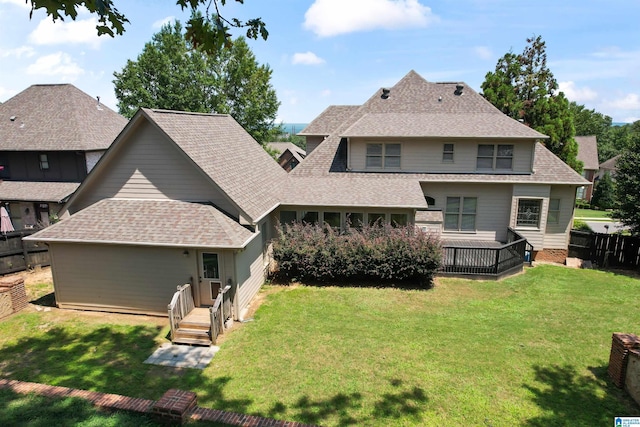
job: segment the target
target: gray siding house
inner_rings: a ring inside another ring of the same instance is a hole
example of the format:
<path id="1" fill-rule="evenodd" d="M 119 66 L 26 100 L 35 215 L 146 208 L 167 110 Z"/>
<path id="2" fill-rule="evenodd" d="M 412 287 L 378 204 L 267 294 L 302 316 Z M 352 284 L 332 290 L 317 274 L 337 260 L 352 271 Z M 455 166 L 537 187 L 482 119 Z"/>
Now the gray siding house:
<path id="1" fill-rule="evenodd" d="M 308 154 L 305 160 L 289 174 L 293 177 L 318 181 L 327 178 L 337 181 L 359 178 L 380 179 L 378 191 L 383 191 L 386 180 L 402 180 L 407 187 L 403 194 L 418 183 L 421 196 L 428 205 L 426 210 L 419 209 L 410 216 L 409 220 L 425 230 L 439 234 L 445 242 L 506 242 L 508 227 L 526 238 L 533 247 L 535 259 L 565 260 L 577 188 L 590 183 L 544 147 L 546 136 L 506 116 L 464 83 L 431 83 L 412 71 L 392 87 L 381 89 L 362 105 L 330 106 L 306 127 L 300 134 L 306 137 Z"/>
<path id="2" fill-rule="evenodd" d="M 271 226 L 269 214 L 278 204 L 277 196 L 287 174 L 230 116 L 141 109 L 131 120 L 64 208 L 63 220 L 35 234 L 27 239 L 47 242 L 51 253 L 56 302 L 59 307 L 167 315 L 167 306 L 178 285 L 191 283 L 196 306 L 212 305 L 220 288 L 230 284 L 234 289 L 235 314 L 239 318 L 264 281 L 268 235 Z"/>
<path id="3" fill-rule="evenodd" d="M 126 124 L 127 120 L 95 99 L 70 84 L 43 84 L 31 86 L 0 105 L 0 200 L 8 209 L 15 229 L 30 228 L 49 225 L 50 217 L 57 217 L 65 200 L 77 189 L 79 185 Z"/>

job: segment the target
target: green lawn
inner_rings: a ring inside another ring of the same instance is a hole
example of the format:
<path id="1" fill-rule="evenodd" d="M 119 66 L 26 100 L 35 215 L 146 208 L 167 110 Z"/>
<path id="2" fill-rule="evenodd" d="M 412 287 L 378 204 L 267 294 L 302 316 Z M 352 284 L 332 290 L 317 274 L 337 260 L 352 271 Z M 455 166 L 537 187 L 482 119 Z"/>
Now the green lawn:
<path id="1" fill-rule="evenodd" d="M 611 219 L 611 212 L 607 211 L 598 210 L 584 209 L 580 209 L 576 208 L 574 218 L 592 218 L 607 219 Z"/>
<path id="2" fill-rule="evenodd" d="M 640 280 L 619 274 L 544 265 L 529 269 L 526 273 L 497 283 L 442 278 L 434 289 L 427 291 L 365 288 L 265 287 L 268 296 L 253 319 L 226 336 L 219 352 L 205 371 L 181 370 L 141 364 L 159 342 L 164 340 L 168 329 L 137 322 L 107 324 L 108 319 L 80 313 L 67 318 L 57 310 L 20 314 L 0 323 L 0 376 L 16 379 L 157 399 L 170 387 L 195 390 L 200 406 L 328 426 L 349 425 L 409 425 L 538 426 L 611 425 L 614 415 L 640 415 L 640 409 L 627 395 L 611 384 L 606 373 L 612 332 L 640 333 L 640 310 L 636 309 L 640 293 Z"/>

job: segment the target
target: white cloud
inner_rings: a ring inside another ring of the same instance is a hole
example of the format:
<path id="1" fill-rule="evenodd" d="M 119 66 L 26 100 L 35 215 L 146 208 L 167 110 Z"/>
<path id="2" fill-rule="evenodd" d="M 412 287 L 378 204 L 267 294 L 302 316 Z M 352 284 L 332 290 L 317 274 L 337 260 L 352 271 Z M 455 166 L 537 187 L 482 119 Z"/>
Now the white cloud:
<path id="1" fill-rule="evenodd" d="M 640 109 L 640 95 L 633 93 L 629 93 L 625 97 L 610 101 L 605 102 L 606 106 L 611 108 L 625 110 Z"/>
<path id="2" fill-rule="evenodd" d="M 596 92 L 588 87 L 581 87 L 583 88 L 576 87 L 575 82 L 571 81 L 567 81 L 558 83 L 559 91 L 564 92 L 565 96 L 571 101 L 574 101 L 578 103 L 595 100 L 599 96 Z"/>
<path id="3" fill-rule="evenodd" d="M 175 16 L 168 16 L 163 19 L 155 21 L 152 25 L 152 28 L 157 29 L 161 29 L 164 25 L 169 24 L 175 21 Z"/>
<path id="4" fill-rule="evenodd" d="M 5 88 L 1 86 L 0 87 L 0 100 L 4 100 L 3 101 L 11 97 L 17 93 L 17 91 L 10 89 Z"/>
<path id="5" fill-rule="evenodd" d="M 304 28 L 313 32 L 320 37 L 329 37 L 347 33 L 380 29 L 393 29 L 425 27 L 437 19 L 429 7 L 420 4 L 418 0 L 315 0 L 305 14 Z"/>
<path id="6" fill-rule="evenodd" d="M 624 123 L 633 123 L 639 120 L 640 120 L 640 117 L 628 117 L 623 120 Z"/>
<path id="7" fill-rule="evenodd" d="M 68 54 L 62 52 L 58 52 L 53 54 L 48 55 L 38 58 L 36 62 L 27 67 L 27 74 L 34 75 L 57 76 L 64 81 L 73 81 L 79 76 L 84 74 L 84 70 L 77 65 Z"/>
<path id="8" fill-rule="evenodd" d="M 0 0 L 0 4 L 11 4 L 26 9 L 30 9 L 30 5 L 26 1 L 22 0 Z"/>
<path id="9" fill-rule="evenodd" d="M 478 46 L 474 48 L 475 55 L 484 60 L 488 60 L 492 58 L 493 57 L 493 53 L 488 47 L 484 46 Z"/>
<path id="10" fill-rule="evenodd" d="M 28 46 L 22 46 L 17 48 L 4 50 L 0 48 L 0 58 L 15 57 L 19 59 L 23 57 L 27 58 L 31 57 L 35 55 L 35 51 L 32 47 Z"/>
<path id="11" fill-rule="evenodd" d="M 39 45 L 72 44 L 86 44 L 95 49 L 99 47 L 102 42 L 111 38 L 107 36 L 98 37 L 96 29 L 97 19 L 94 17 L 88 19 L 65 22 L 59 20 L 54 23 L 51 19 L 43 19 L 29 36 L 28 40 L 32 43 Z"/>
<path id="12" fill-rule="evenodd" d="M 292 64 L 315 65 L 319 65 L 325 63 L 325 60 L 319 57 L 315 53 L 308 51 L 304 53 L 294 53 L 292 60 Z"/>

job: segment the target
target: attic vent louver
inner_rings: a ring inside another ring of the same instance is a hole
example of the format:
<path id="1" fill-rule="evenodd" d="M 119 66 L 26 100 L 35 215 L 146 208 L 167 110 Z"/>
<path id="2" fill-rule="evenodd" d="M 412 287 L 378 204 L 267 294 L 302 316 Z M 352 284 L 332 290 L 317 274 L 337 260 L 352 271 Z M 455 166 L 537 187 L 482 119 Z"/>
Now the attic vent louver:
<path id="1" fill-rule="evenodd" d="M 390 95 L 390 89 L 384 88 L 383 87 L 381 98 L 384 99 L 388 99 Z"/>
<path id="2" fill-rule="evenodd" d="M 455 95 L 459 96 L 463 94 L 463 92 L 464 86 L 461 84 L 457 84 L 456 86 Z"/>

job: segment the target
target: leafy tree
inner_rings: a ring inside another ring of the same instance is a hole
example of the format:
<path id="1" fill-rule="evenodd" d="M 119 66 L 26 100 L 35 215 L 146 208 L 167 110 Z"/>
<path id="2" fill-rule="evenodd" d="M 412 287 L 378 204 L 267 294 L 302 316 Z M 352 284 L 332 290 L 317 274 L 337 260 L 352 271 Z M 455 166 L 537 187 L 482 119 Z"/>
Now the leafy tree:
<path id="1" fill-rule="evenodd" d="M 165 25 L 145 46 L 136 61 L 129 60 L 121 72 L 114 72 L 114 83 L 119 112 L 127 117 L 132 117 L 139 107 L 156 108 L 185 111 L 226 113 L 232 115 L 260 144 L 269 141 L 279 105 L 275 91 L 270 83 L 272 71 L 267 65 L 259 65 L 243 37 L 233 40 L 231 48 L 218 51 L 214 54 L 208 54 L 198 49 L 193 49 L 185 38 L 180 23 L 176 22 L 172 25 Z"/>
<path id="2" fill-rule="evenodd" d="M 232 44 L 231 27 L 246 29 L 246 37 L 254 39 L 261 37 L 266 41 L 268 34 L 265 24 L 261 18 L 255 18 L 245 21 L 241 21 L 236 18 L 227 19 L 220 14 L 220 6 L 224 6 L 228 0 L 177 0 L 176 4 L 183 10 L 188 7 L 193 13 L 186 26 L 186 37 L 192 46 L 208 53 L 213 53 L 224 47 L 230 48 Z M 125 24 L 131 22 L 115 8 L 113 0 L 25 0 L 31 4 L 30 19 L 33 15 L 33 11 L 42 8 L 55 21 L 69 16 L 74 21 L 78 14 L 78 9 L 84 6 L 90 13 L 98 14 L 98 23 L 96 27 L 98 35 L 106 34 L 112 36 L 116 34 L 121 35 L 125 32 Z M 242 5 L 245 0 L 234 0 Z"/>
<path id="3" fill-rule="evenodd" d="M 601 209 L 612 209 L 615 205 L 615 188 L 614 183 L 609 173 L 607 171 L 596 183 L 592 197 L 591 204 Z"/>
<path id="4" fill-rule="evenodd" d="M 575 102 L 570 102 L 569 106 L 573 119 L 576 135 L 584 136 L 595 135 L 597 139 L 599 163 L 611 158 L 614 154 L 609 156 L 609 148 L 612 144 L 612 118 L 596 111 L 592 109 L 588 109 L 583 105 L 578 104 Z"/>
<path id="5" fill-rule="evenodd" d="M 640 135 L 636 135 L 633 140 L 630 146 L 622 152 L 617 162 L 616 181 L 615 192 L 617 203 L 613 214 L 615 218 L 620 219 L 623 223 L 631 228 L 632 234 L 640 234 L 640 160 Z"/>
<path id="6" fill-rule="evenodd" d="M 527 39 L 527 45 L 522 54 L 507 53 L 498 61 L 495 71 L 486 74 L 482 87 L 484 97 L 505 114 L 550 137 L 545 143 L 550 150 L 578 172 L 582 170 L 582 163 L 576 159 L 578 146 L 574 139 L 575 131 L 568 101 L 562 92 L 557 92 L 558 84 L 548 67 L 545 43 L 540 36 Z"/>

